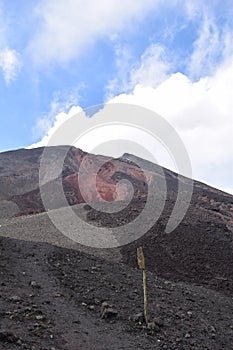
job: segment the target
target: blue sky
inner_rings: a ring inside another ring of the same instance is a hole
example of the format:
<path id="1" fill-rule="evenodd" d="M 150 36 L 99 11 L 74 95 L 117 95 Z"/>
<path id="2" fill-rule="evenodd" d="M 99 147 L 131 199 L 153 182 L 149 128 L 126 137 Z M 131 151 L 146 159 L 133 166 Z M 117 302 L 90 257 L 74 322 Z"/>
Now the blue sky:
<path id="1" fill-rule="evenodd" d="M 169 120 L 181 135 L 190 154 L 194 171 L 194 177 L 217 187 L 232 191 L 232 142 L 230 138 L 232 134 L 233 68 L 233 4 L 231 0 L 222 1 L 176 0 L 171 1 L 153 0 L 128 0 L 124 1 L 108 0 L 25 0 L 12 1 L 0 0 L 0 94 L 1 128 L 0 151 L 30 146 L 41 141 L 53 126 L 58 114 L 63 111 L 68 114 L 72 105 L 84 108 L 109 101 L 138 102 L 142 105 L 153 109 Z M 172 102 L 171 87 L 178 92 L 177 101 Z M 180 95 L 184 95 L 187 103 L 178 99 Z M 167 106 L 169 98 L 173 112 Z M 205 151 L 199 148 L 205 142 Z"/>

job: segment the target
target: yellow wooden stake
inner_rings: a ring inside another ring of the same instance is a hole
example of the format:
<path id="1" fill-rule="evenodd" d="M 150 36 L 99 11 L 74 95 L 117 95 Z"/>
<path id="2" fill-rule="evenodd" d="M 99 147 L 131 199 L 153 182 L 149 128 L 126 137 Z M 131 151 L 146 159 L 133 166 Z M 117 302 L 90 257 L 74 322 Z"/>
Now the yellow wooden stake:
<path id="1" fill-rule="evenodd" d="M 142 247 L 138 247 L 140 248 L 137 248 L 137 252 L 138 264 L 139 268 L 143 270 L 143 285 L 144 303 L 144 316 L 146 324 L 148 324 L 148 311 L 147 296 L 146 279 L 145 261 Z"/>

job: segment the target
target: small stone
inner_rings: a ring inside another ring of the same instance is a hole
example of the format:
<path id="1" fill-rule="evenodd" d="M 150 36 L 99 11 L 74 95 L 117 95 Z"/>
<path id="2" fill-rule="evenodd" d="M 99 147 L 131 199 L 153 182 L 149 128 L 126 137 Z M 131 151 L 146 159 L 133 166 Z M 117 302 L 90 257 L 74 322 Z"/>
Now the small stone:
<path id="1" fill-rule="evenodd" d="M 118 312 L 112 308 L 108 308 L 104 310 L 101 316 L 101 318 L 106 319 L 110 319 L 115 318 L 118 314 Z"/>
<path id="2" fill-rule="evenodd" d="M 153 322 L 149 322 L 147 325 L 147 328 L 152 331 L 157 331 L 158 329 L 158 327 L 155 322 L 151 321 Z"/>
<path id="3" fill-rule="evenodd" d="M 111 305 L 107 302 L 103 302 L 101 306 L 101 318 L 106 319 L 110 319 L 115 318 L 118 314 L 118 313 L 113 307 L 113 305 Z"/>
<path id="4" fill-rule="evenodd" d="M 112 305 L 111 305 L 107 302 L 106 301 L 102 303 L 101 306 L 101 315 L 105 309 L 108 308 L 112 307 Z"/>
<path id="5" fill-rule="evenodd" d="M 92 265 L 91 270 L 94 271 L 98 270 L 98 267 L 94 266 L 93 267 Z"/>
<path id="6" fill-rule="evenodd" d="M 211 331 L 212 333 L 216 333 L 216 330 L 214 326 L 211 326 Z"/>
<path id="7" fill-rule="evenodd" d="M 94 310 L 95 308 L 95 306 L 93 305 L 91 305 L 87 307 L 91 310 Z"/>
<path id="8" fill-rule="evenodd" d="M 190 333 L 187 332 L 185 335 L 185 339 L 186 337 L 187 339 L 191 337 Z"/>
<path id="9" fill-rule="evenodd" d="M 12 295 L 9 299 L 10 301 L 15 302 L 20 302 L 21 300 L 21 298 L 19 296 L 15 295 L 13 297 Z"/>
<path id="10" fill-rule="evenodd" d="M 34 317 L 38 320 L 45 320 L 45 316 L 43 315 L 36 315 L 36 317 Z"/>
<path id="11" fill-rule="evenodd" d="M 30 284 L 33 288 L 41 288 L 41 286 L 35 281 L 31 281 Z"/>
<path id="12" fill-rule="evenodd" d="M 29 306 L 25 307 L 25 309 L 26 312 L 31 312 L 32 310 L 33 309 Z"/>
<path id="13" fill-rule="evenodd" d="M 136 314 L 135 314 L 130 317 L 130 320 L 136 323 L 141 323 L 141 324 L 143 323 L 145 319 L 143 313 L 141 312 Z"/>

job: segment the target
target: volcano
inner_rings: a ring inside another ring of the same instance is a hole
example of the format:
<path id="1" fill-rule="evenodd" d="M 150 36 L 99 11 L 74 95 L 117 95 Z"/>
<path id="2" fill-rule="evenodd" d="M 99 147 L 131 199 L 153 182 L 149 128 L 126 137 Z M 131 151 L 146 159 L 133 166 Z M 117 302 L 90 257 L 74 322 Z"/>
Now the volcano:
<path id="1" fill-rule="evenodd" d="M 115 349 L 231 349 L 233 341 L 233 306 L 232 302 L 233 282 L 233 196 L 200 182 L 188 179 L 158 165 L 129 154 L 116 159 L 88 153 L 74 147 L 58 146 L 45 149 L 49 158 L 43 159 L 45 148 L 25 149 L 0 153 L 0 193 L 1 299 L 0 348 L 5 349 Z M 49 212 L 62 213 L 61 208 L 68 207 L 85 222 L 95 228 L 121 228 L 123 235 L 127 236 L 127 224 L 136 219 L 145 209 L 149 193 L 160 198 L 164 183 L 166 187 L 166 199 L 159 218 L 138 238 L 109 249 L 86 247 L 62 234 L 50 220 Z M 143 322 L 131 321 L 141 309 L 141 273 L 137 270 L 136 251 L 138 246 L 143 246 L 148 273 L 150 313 L 154 313 L 153 330 L 148 328 Z M 166 230 L 168 222 L 173 213 L 179 187 L 179 180 L 194 187 L 186 215 L 172 233 Z M 101 305 L 106 300 L 116 308 L 116 319 L 106 320 L 99 318 Z M 50 200 L 44 205 L 44 192 Z M 102 210 L 116 206 L 115 211 Z M 65 196 L 61 199 L 60 188 Z"/>

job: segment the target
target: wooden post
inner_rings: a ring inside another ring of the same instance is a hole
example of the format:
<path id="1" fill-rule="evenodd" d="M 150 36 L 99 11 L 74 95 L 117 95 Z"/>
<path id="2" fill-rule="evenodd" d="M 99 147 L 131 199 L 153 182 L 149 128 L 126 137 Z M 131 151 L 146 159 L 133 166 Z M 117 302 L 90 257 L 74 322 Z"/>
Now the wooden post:
<path id="1" fill-rule="evenodd" d="M 144 303 L 144 316 L 146 324 L 148 324 L 148 312 L 147 295 L 146 282 L 146 278 L 145 261 L 142 247 L 138 247 L 140 248 L 137 248 L 137 255 L 139 268 L 143 270 L 143 285 Z"/>

